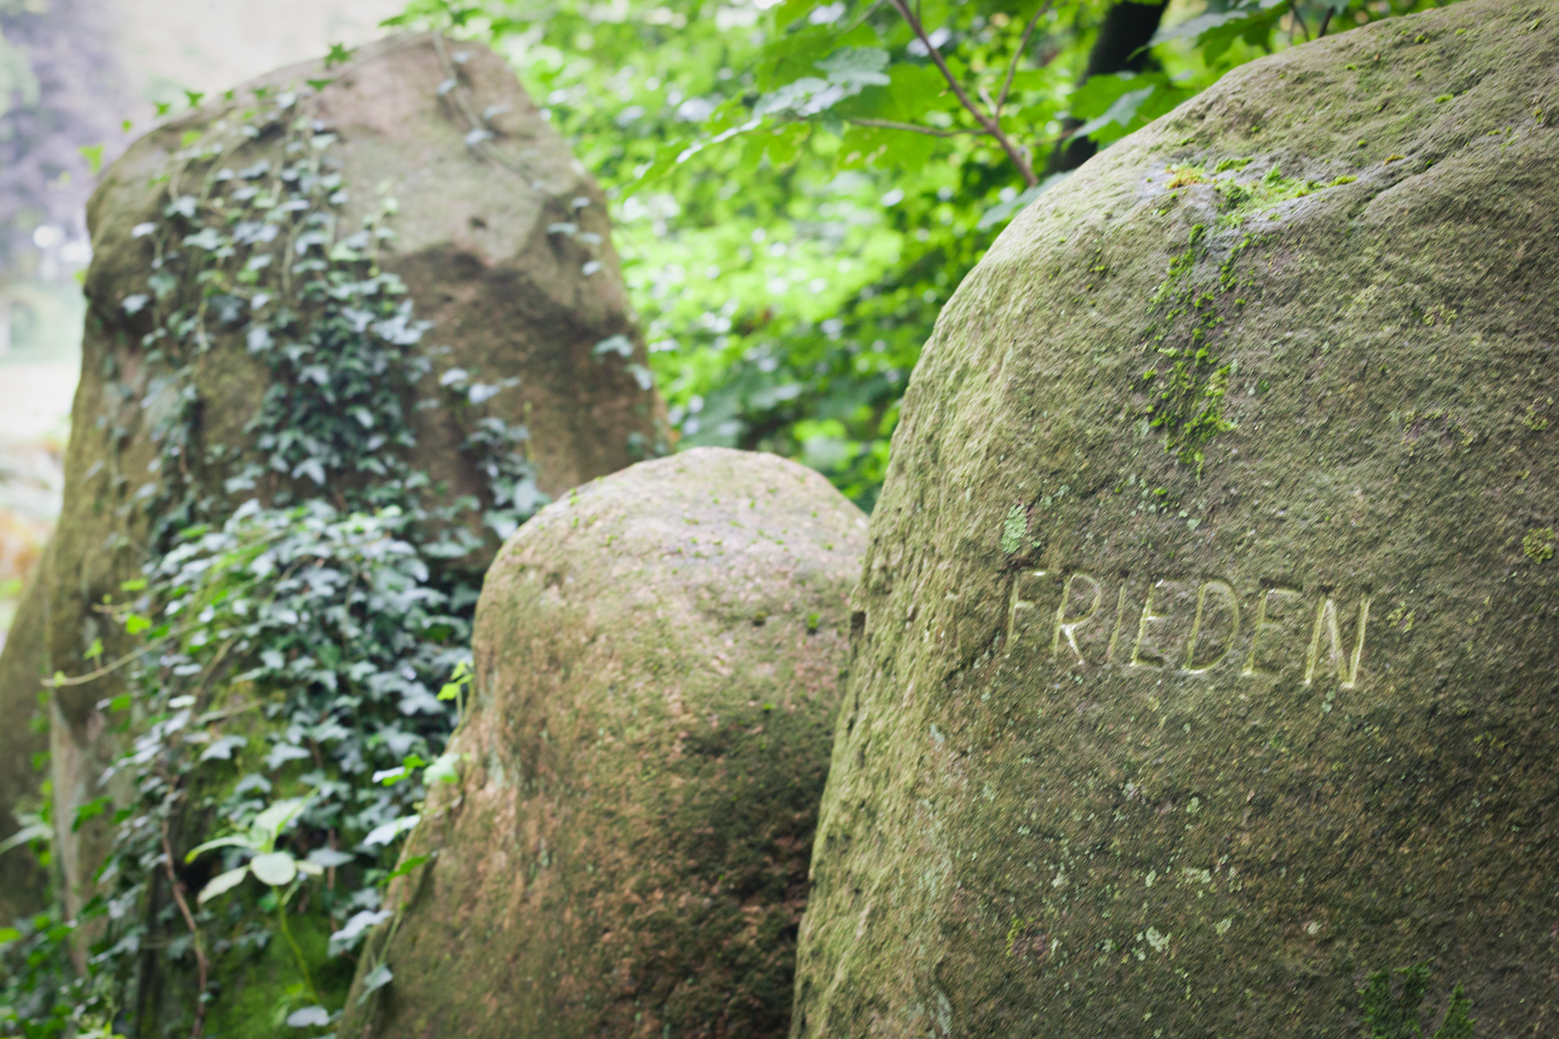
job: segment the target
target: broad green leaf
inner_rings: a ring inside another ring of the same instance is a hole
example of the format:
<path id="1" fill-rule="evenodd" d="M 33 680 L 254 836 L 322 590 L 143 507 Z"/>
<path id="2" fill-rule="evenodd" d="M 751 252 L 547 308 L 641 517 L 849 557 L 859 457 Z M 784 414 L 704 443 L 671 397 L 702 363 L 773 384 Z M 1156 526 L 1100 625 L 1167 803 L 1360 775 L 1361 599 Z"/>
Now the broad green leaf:
<path id="1" fill-rule="evenodd" d="M 251 833 L 263 833 L 272 844 L 276 838 L 306 807 L 307 799 L 301 798 L 279 800 L 257 816 L 252 824 Z"/>
<path id="2" fill-rule="evenodd" d="M 71 828 L 72 833 L 78 832 L 84 823 L 106 812 L 112 801 L 112 797 L 104 796 L 92 800 L 79 806 L 75 813 Z"/>
<path id="3" fill-rule="evenodd" d="M 232 835 L 205 842 L 191 849 L 186 856 L 186 862 L 193 862 L 202 852 L 221 847 L 240 847 L 258 851 L 259 845 L 248 835 Z"/>
<path id="4" fill-rule="evenodd" d="M 220 895 L 235 887 L 242 882 L 249 872 L 249 867 L 246 866 L 227 871 L 212 879 L 200 892 L 197 899 L 198 904 L 202 905 L 211 899 Z"/>
<path id="5" fill-rule="evenodd" d="M 1088 121 L 1075 131 L 1076 136 L 1092 136 L 1096 140 L 1105 143 L 1125 134 L 1135 118 L 1139 107 L 1151 97 L 1157 88 L 1150 84 L 1137 90 L 1130 91 L 1119 96 L 1104 113 Z M 1112 135 L 1108 131 L 1112 128 L 1116 131 Z"/>
<path id="6" fill-rule="evenodd" d="M 290 853 L 278 851 L 257 855 L 248 866 L 259 880 L 273 887 L 280 887 L 291 883 L 298 873 L 298 862 Z"/>
<path id="7" fill-rule="evenodd" d="M 826 58 L 815 62 L 815 66 L 826 74 L 829 82 L 844 86 L 888 85 L 891 79 L 883 72 L 889 61 L 889 54 L 880 48 L 870 47 L 846 47 L 834 52 Z"/>
<path id="8" fill-rule="evenodd" d="M 51 826 L 40 822 L 24 826 L 5 840 L 0 842 L 0 854 L 38 839 L 51 839 L 53 835 L 53 830 Z"/>

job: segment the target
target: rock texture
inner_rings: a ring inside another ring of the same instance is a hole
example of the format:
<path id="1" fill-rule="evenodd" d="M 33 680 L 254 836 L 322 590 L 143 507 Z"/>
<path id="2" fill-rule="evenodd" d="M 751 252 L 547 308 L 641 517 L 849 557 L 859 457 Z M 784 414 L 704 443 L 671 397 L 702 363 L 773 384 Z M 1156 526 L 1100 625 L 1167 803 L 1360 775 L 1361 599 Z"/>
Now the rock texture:
<path id="1" fill-rule="evenodd" d="M 496 417 L 527 424 L 541 489 L 552 494 L 645 457 L 656 439 L 659 401 L 628 366 L 644 359 L 610 237 L 603 194 L 498 57 L 481 46 L 422 36 L 393 38 L 362 49 L 333 70 L 320 61 L 283 70 L 234 91 L 234 100 L 191 112 L 144 136 L 106 173 L 88 208 L 94 257 L 86 282 L 88 301 L 82 376 L 74 405 L 64 504 L 51 557 L 30 590 L 21 614 L 44 619 L 43 640 L 19 624 L 0 659 L 0 701 L 8 719 L 28 717 L 37 691 L 36 671 L 82 673 L 84 651 L 100 636 L 111 661 L 131 643 L 99 623 L 90 607 L 138 572 L 148 519 L 134 506 L 145 497 L 156 420 L 176 405 L 158 391 L 140 338 L 151 330 L 147 310 L 127 314 L 124 299 L 147 290 L 153 242 L 133 229 L 162 219 L 169 199 L 163 176 L 199 131 L 227 120 L 235 127 L 255 105 L 255 88 L 298 92 L 293 114 L 332 128 L 347 200 L 341 226 L 355 226 L 389 194 L 399 202 L 390 225 L 398 236 L 380 263 L 403 278 L 419 318 L 434 320 L 427 345 L 444 347 L 418 391 L 434 397 L 440 375 L 458 366 L 494 385 L 519 382 L 487 404 Z M 122 689 L 117 674 L 59 691 L 52 704 L 58 859 L 66 868 L 69 905 L 78 906 L 100 852 L 89 847 L 97 827 L 71 832 L 75 804 L 94 795 L 104 756 L 98 705 Z M 240 447 L 266 388 L 266 371 L 236 332 L 216 337 L 194 376 L 197 447 Z M 458 448 L 475 418 L 447 410 L 417 411 L 415 461 L 454 496 L 481 487 L 480 475 Z M 274 134 L 266 133 L 222 158 L 233 166 L 283 160 Z M 627 356 L 595 354 L 595 345 L 620 334 Z M 226 474 L 219 465 L 201 474 L 207 486 L 219 489 Z M 472 136 L 474 113 L 485 113 L 485 141 Z M 27 791 L 0 789 L 8 803 Z"/>
<path id="2" fill-rule="evenodd" d="M 450 747 L 462 755 L 459 783 L 434 790 L 402 861 L 429 860 L 393 886 L 388 905 L 398 916 L 366 947 L 356 987 L 382 962 L 395 979 L 365 1005 L 350 997 L 342 1036 L 585 1037 L 766 1037 L 786 1034 L 790 1009 L 795 930 L 806 899 L 806 871 L 847 648 L 848 594 L 859 572 L 866 518 L 814 471 L 774 456 L 707 448 L 640 465 L 586 486 L 541 513 L 508 541 L 488 575 L 476 616 L 474 706 Z"/>
<path id="3" fill-rule="evenodd" d="M 1095 158 L 1016 219 L 948 304 L 911 382 L 856 604 L 863 616 L 819 826 L 809 907 L 800 939 L 794 1036 L 1294 1037 L 1365 1034 L 1359 990 L 1372 972 L 1431 962 L 1426 1035 L 1463 984 L 1480 1036 L 1542 1034 L 1559 1014 L 1559 557 L 1559 380 L 1555 272 L 1559 270 L 1559 4 L 1479 0 L 1340 34 L 1239 68 L 1207 92 Z"/>

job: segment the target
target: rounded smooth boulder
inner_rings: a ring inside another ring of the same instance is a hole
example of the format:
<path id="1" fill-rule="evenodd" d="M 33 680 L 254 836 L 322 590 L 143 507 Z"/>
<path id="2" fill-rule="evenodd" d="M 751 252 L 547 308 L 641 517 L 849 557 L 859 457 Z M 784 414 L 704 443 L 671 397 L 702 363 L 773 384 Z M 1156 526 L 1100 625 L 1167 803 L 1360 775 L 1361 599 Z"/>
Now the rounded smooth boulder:
<path id="1" fill-rule="evenodd" d="M 1275 1037 L 1419 1034 L 1453 1037 L 1544 1034 L 1559 1015 L 1559 440 L 1559 319 L 1553 288 L 1559 265 L 1559 4 L 1478 0 L 1337 34 L 1243 66 L 1171 114 L 1105 150 L 1017 217 L 949 302 L 911 380 L 855 606 L 865 612 L 823 805 L 799 954 L 794 1037 Z"/>
<path id="2" fill-rule="evenodd" d="M 507 542 L 488 573 L 477 611 L 472 705 L 449 749 L 460 755 L 456 782 L 433 785 L 385 907 L 396 913 L 366 945 L 340 1036 L 388 1039 L 438 1034 L 472 1037 L 698 1036 L 755 1039 L 786 1034 L 791 1003 L 795 932 L 806 900 L 806 872 L 847 656 L 850 591 L 858 577 L 866 517 L 813 470 L 775 456 L 707 447 L 639 465 L 584 486 L 540 512 Z M 381 966 L 394 980 L 363 1000 Z"/>

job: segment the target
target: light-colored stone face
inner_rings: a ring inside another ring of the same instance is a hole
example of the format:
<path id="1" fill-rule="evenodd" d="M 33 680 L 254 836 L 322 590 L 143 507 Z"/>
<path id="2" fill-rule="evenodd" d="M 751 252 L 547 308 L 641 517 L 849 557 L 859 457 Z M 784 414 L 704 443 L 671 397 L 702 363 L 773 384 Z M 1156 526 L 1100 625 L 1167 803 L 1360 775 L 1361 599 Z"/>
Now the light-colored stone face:
<path id="1" fill-rule="evenodd" d="M 358 979 L 383 957 L 395 980 L 363 1010 L 351 996 L 343 1035 L 422 1036 L 428 1030 L 471 1037 L 780 1036 L 788 1031 L 795 929 L 806 900 L 806 870 L 848 652 L 850 591 L 858 578 L 867 518 L 814 471 L 774 455 L 703 448 L 638 466 L 588 485 L 547 508 L 509 540 L 487 575 L 476 619 L 474 706 L 450 747 L 462 755 L 459 783 L 435 790 L 403 855 L 431 857 L 390 891 L 400 922 L 369 944 Z"/>
<path id="2" fill-rule="evenodd" d="M 1454 984 L 1466 986 L 1480 1035 L 1540 1033 L 1555 1016 L 1556 750 L 1559 482 L 1554 459 L 1559 238 L 1557 6 L 1482 1 L 1339 35 L 1241 68 L 1204 95 L 1099 156 L 1019 217 L 949 303 L 910 386 L 856 606 L 866 612 L 823 808 L 798 962 L 796 1036 L 1279 1036 L 1364 1034 L 1358 991 L 1370 974 L 1433 960 L 1425 1033 L 1432 1033 Z"/>

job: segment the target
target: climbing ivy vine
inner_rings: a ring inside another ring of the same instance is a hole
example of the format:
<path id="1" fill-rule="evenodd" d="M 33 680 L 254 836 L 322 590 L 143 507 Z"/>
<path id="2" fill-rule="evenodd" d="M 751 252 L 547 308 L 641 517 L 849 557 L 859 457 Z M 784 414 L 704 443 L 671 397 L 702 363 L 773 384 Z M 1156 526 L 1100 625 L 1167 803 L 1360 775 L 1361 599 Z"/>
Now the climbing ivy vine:
<path id="1" fill-rule="evenodd" d="M 334 130 L 316 115 L 314 83 L 289 90 L 262 89 L 186 134 L 165 175 L 162 217 L 132 230 L 149 245 L 150 272 L 145 289 L 122 300 L 126 313 L 150 326 L 140 342 L 150 378 L 139 394 L 158 454 L 155 479 L 134 496 L 150 528 L 143 574 L 100 610 L 145 645 L 125 659 L 97 664 L 84 675 L 56 675 L 56 684 L 80 684 L 124 668 L 129 691 L 102 705 L 129 743 L 104 780 L 117 793 L 83 805 L 76 827 L 110 811 L 112 842 L 95 897 L 68 925 L 54 912 L 10 933 L 3 1021 L 24 1035 L 110 1035 L 116 1029 L 200 1036 L 224 1007 L 220 981 L 259 963 L 283 964 L 292 979 L 273 994 L 270 1023 L 304 1039 L 330 1029 L 353 973 L 352 957 L 368 928 L 384 919 L 379 892 L 392 876 L 398 838 L 416 824 L 426 784 L 455 778 L 456 759 L 442 752 L 459 714 L 482 558 L 546 500 L 537 487 L 525 429 L 491 413 L 489 401 L 512 386 L 452 367 L 436 377 L 429 322 L 417 320 L 403 284 L 377 261 L 394 234 L 395 198 L 383 192 L 358 225 L 350 225 Z M 218 343 L 247 353 L 264 372 L 265 391 L 240 447 L 201 442 L 199 373 Z M 411 461 L 417 409 L 454 408 L 470 433 L 461 449 L 485 482 L 483 493 L 446 500 Z M 70 967 L 69 942 L 87 944 L 84 973 Z M 390 980 L 383 967 L 370 974 L 370 989 Z"/>

